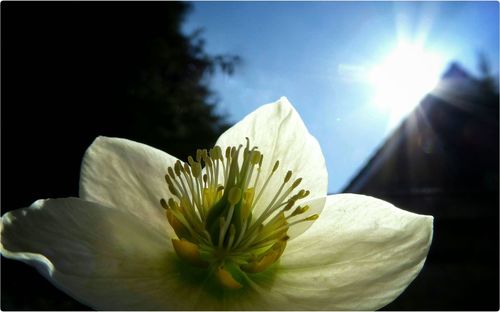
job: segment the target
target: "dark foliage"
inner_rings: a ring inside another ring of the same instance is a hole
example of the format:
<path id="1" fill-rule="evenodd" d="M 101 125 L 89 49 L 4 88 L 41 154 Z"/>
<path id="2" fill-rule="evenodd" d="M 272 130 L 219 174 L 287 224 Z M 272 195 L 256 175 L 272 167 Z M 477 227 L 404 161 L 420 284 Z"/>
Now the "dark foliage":
<path id="1" fill-rule="evenodd" d="M 190 8 L 188 4 L 175 2 L 155 3 L 45 3 L 3 2 L 1 7 L 2 63 L 2 185 L 1 212 L 28 206 L 38 198 L 77 196 L 80 161 L 85 150 L 98 135 L 122 137 L 152 145 L 183 159 L 198 148 L 211 146 L 227 126 L 214 110 L 217 99 L 208 87 L 209 78 L 217 69 L 232 74 L 239 59 L 235 56 L 206 54 L 199 31 L 191 36 L 184 36 L 179 29 Z M 3 310 L 69 310 L 88 309 L 56 289 L 33 269 L 23 264 L 2 258 L 2 281 L 1 306 Z"/>

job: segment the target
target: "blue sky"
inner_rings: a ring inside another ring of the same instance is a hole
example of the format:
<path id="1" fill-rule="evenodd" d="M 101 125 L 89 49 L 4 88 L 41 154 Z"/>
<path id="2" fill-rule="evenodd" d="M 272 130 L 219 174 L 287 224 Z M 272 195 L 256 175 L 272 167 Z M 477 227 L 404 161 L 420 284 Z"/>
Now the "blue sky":
<path id="1" fill-rule="evenodd" d="M 183 30 L 188 33 L 203 27 L 207 53 L 238 54 L 244 61 L 233 76 L 218 74 L 211 81 L 212 88 L 220 97 L 219 112 L 226 114 L 229 122 L 236 122 L 261 105 L 286 96 L 301 115 L 310 132 L 318 139 L 326 159 L 329 176 L 329 192 L 339 192 L 362 167 L 377 148 L 417 101 L 412 98 L 380 98 L 389 91 L 407 88 L 398 82 L 410 77 L 421 79 L 411 86 L 418 85 L 420 81 L 431 82 L 439 77 L 452 60 L 458 61 L 473 74 L 477 74 L 477 52 L 482 51 L 490 60 L 494 72 L 498 73 L 499 46 L 498 17 L 499 4 L 494 2 L 238 2 L 195 2 L 193 10 L 187 17 Z M 402 43 L 418 49 L 419 53 L 426 56 L 415 61 L 406 58 L 394 63 L 395 51 L 400 52 Z M 382 77 L 372 74 L 377 66 L 386 74 Z M 422 90 L 430 87 L 422 84 Z"/>

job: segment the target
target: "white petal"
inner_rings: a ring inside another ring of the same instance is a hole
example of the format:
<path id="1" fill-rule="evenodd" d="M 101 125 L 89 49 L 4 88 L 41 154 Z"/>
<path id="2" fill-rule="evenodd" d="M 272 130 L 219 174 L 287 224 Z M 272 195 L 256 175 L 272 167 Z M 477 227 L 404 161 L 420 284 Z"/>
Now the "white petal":
<path id="1" fill-rule="evenodd" d="M 419 215 L 401 210 L 386 202 L 371 197 L 349 194 L 328 196 L 325 207 L 319 219 L 302 235 L 289 243 L 280 263 L 280 274 L 277 275 L 270 292 L 278 293 L 287 298 L 289 305 L 284 309 L 341 310 L 376 310 L 391 302 L 407 287 L 420 271 L 425 261 L 432 240 L 433 224 L 432 216 Z"/>
<path id="2" fill-rule="evenodd" d="M 165 211 L 160 204 L 161 197 L 167 199 L 171 196 L 164 178 L 169 166 L 173 166 L 177 159 L 170 155 L 152 147 L 129 140 L 116 138 L 98 137 L 88 149 L 85 154 L 82 163 L 80 181 L 80 197 L 85 200 L 96 202 L 106 206 L 118 208 L 132 213 L 163 232 L 167 230 L 169 235 L 175 234 L 166 220 Z"/>
<path id="3" fill-rule="evenodd" d="M 56 285 L 84 303 L 102 309 L 111 309 L 130 306 L 147 299 L 139 293 L 136 297 L 130 296 L 135 291 L 146 290 L 165 269 L 165 260 L 168 255 L 173 255 L 170 240 L 166 237 L 130 213 L 73 198 L 66 199 L 40 200 L 28 208 L 16 210 L 5 214 L 2 218 L 1 251 L 3 256 L 22 261 L 37 267 L 39 271 Z"/>
<path id="4" fill-rule="evenodd" d="M 244 147 L 246 143 L 245 137 L 249 137 L 251 146 L 257 146 L 264 156 L 263 166 L 261 176 L 257 188 L 258 192 L 278 159 L 280 163 L 279 168 L 265 190 L 256 210 L 263 209 L 272 199 L 281 185 L 288 169 L 293 171 L 293 176 L 287 187 L 297 178 L 302 177 L 302 182 L 296 190 L 305 189 L 311 192 L 308 199 L 326 197 L 327 185 L 327 172 L 324 158 L 317 140 L 309 133 L 299 115 L 285 97 L 275 103 L 264 105 L 247 116 L 241 121 L 223 133 L 216 143 L 224 150 L 228 146 L 237 146 L 241 143 Z"/>
<path id="5" fill-rule="evenodd" d="M 138 218 L 127 212 L 74 198 L 39 200 L 30 207 L 6 213 L 0 221 L 1 241 L 0 250 L 3 256 L 25 262 L 36 267 L 47 279 L 82 303 L 100 310 L 137 310 L 248 309 L 263 309 L 269 306 L 269 300 L 275 298 L 247 287 L 239 291 L 227 290 L 221 291 L 213 278 L 207 278 L 208 270 L 200 269 L 182 264 L 172 250 L 171 241 Z M 269 283 L 269 275 L 259 275 L 260 282 Z"/>
<path id="6" fill-rule="evenodd" d="M 213 280 L 206 280 L 206 271 L 181 265 L 171 251 L 171 244 L 161 233 L 126 212 L 75 199 L 39 201 L 29 208 L 6 213 L 2 219 L 2 254 L 9 258 L 17 259 L 36 265 L 43 274 L 61 288 L 82 302 L 98 309 L 144 310 L 191 309 L 289 309 L 359 309 L 377 309 L 394 299 L 418 273 L 425 259 L 432 235 L 432 217 L 419 216 L 399 210 L 387 203 L 371 198 L 353 195 L 341 195 L 328 198 L 328 204 L 321 217 L 304 235 L 289 243 L 280 265 L 274 266 L 264 273 L 248 275 L 254 280 L 253 287 L 246 287 L 240 291 L 217 291 Z"/>

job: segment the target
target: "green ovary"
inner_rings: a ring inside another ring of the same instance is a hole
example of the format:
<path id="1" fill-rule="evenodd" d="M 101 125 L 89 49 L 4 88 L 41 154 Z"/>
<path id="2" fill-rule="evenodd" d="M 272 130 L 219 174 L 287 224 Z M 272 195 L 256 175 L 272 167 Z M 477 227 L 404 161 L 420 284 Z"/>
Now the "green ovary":
<path id="1" fill-rule="evenodd" d="M 167 219 L 179 238 L 171 240 L 178 257 L 192 265 L 209 269 L 222 286 L 231 289 L 239 289 L 243 285 L 234 278 L 234 268 L 245 273 L 256 273 L 264 271 L 279 259 L 285 249 L 288 238 L 287 233 L 290 227 L 300 222 L 315 220 L 319 215 L 314 214 L 294 222 L 288 220 L 309 210 L 309 206 L 297 206 L 296 202 L 308 196 L 309 191 L 305 190 L 294 191 L 302 181 L 300 177 L 291 182 L 292 174 L 291 170 L 282 178 L 283 182 L 272 199 L 263 200 L 262 194 L 272 179 L 281 179 L 274 176 L 279 166 L 279 161 L 276 161 L 270 173 L 260 185 L 263 156 L 256 147 L 250 148 L 249 139 L 243 151 L 242 146 L 226 148 L 224 155 L 219 145 L 209 150 L 197 150 L 195 161 L 191 156 L 184 165 L 179 161 L 172 167 L 168 167 L 168 173 L 165 177 L 169 190 L 175 196 L 167 200 L 161 199 L 161 204 L 166 210 Z M 257 214 L 255 207 L 259 207 Z"/>

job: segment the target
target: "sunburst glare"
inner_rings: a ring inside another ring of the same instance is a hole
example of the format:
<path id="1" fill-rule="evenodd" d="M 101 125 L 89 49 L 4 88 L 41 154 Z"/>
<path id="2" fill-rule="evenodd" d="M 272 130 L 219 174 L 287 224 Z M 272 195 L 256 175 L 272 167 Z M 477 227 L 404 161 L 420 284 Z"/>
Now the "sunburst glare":
<path id="1" fill-rule="evenodd" d="M 374 88 L 374 92 L 373 104 L 385 113 L 390 115 L 391 128 L 395 123 L 399 123 L 407 114 L 411 112 L 421 99 L 437 85 L 445 65 L 445 60 L 438 53 L 425 49 L 423 45 L 405 42 L 400 42 L 381 62 L 371 68 L 369 75 L 369 80 Z"/>

